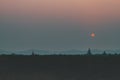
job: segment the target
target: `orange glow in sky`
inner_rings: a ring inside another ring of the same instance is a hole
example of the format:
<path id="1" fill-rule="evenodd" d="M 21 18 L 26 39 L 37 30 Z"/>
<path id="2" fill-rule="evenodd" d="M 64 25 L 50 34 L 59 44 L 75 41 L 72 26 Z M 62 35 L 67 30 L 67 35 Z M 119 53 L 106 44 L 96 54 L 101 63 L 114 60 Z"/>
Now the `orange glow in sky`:
<path id="1" fill-rule="evenodd" d="M 0 0 L 0 14 L 13 15 L 31 16 L 37 18 L 46 17 L 44 18 L 49 17 L 62 18 L 76 20 L 80 22 L 91 23 L 91 24 L 93 23 L 102 22 L 113 19 L 120 19 L 120 0 Z"/>

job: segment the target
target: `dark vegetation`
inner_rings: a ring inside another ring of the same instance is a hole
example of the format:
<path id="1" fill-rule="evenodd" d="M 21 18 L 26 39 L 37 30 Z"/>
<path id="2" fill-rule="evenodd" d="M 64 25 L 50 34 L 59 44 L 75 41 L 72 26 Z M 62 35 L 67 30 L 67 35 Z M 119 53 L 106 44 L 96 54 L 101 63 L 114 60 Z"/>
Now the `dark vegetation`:
<path id="1" fill-rule="evenodd" d="M 40 55 L 35 55 L 33 52 L 32 55 L 27 56 L 23 55 L 14 55 L 16 54 L 10 55 L 1 55 L 0 58 L 0 80 L 120 80 L 120 55 L 116 54 L 114 55 L 106 54 L 106 52 L 103 53 L 103 55 L 92 55 L 92 54 L 89 48 L 87 55 Z"/>

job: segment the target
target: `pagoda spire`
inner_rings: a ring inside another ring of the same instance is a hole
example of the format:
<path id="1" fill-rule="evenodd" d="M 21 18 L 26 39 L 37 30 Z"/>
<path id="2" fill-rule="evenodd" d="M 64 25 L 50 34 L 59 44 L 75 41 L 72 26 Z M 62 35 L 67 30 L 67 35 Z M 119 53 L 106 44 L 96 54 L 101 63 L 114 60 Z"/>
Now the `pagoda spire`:
<path id="1" fill-rule="evenodd" d="M 91 52 L 91 49 L 89 47 L 87 54 L 89 55 L 93 54 Z"/>

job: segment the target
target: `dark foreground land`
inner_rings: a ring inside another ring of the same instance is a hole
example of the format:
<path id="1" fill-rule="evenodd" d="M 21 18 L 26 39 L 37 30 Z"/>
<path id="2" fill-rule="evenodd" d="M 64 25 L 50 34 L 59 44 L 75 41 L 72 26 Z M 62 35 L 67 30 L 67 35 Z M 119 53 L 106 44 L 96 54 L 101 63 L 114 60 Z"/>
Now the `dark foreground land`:
<path id="1" fill-rule="evenodd" d="M 5 55 L 1 55 L 0 58 L 0 80 L 120 80 L 120 55 L 107 55 L 105 56 L 97 55 L 91 56 L 93 55 L 79 56 L 59 56 L 55 55 L 51 56 L 19 56 L 13 55 L 9 56 Z"/>

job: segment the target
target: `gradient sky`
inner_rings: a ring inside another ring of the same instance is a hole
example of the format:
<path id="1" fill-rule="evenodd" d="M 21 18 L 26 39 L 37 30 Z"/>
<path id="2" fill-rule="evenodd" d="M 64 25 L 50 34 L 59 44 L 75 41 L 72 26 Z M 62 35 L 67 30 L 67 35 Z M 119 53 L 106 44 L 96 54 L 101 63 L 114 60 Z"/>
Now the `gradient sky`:
<path id="1" fill-rule="evenodd" d="M 120 0 L 0 0 L 0 48 L 3 49 L 27 49 L 31 48 L 38 49 L 85 49 L 91 47 L 91 48 L 106 49 L 113 49 L 120 48 L 120 35 L 119 37 L 120 31 Z M 90 34 L 94 32 L 96 34 L 96 38 L 92 38 L 91 39 Z"/>

